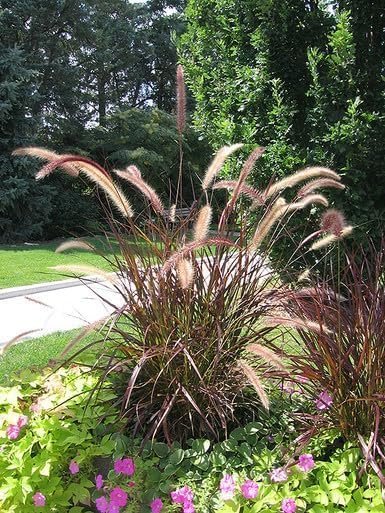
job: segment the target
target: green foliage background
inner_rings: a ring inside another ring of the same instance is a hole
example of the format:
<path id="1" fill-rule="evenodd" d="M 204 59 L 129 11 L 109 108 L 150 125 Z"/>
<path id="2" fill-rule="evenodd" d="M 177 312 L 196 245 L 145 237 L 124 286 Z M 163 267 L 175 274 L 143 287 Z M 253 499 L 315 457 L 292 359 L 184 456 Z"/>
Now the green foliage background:
<path id="1" fill-rule="evenodd" d="M 38 163 L 26 158 L 10 159 L 10 151 L 21 145 L 43 145 L 62 151 L 80 152 L 112 165 L 131 162 L 147 166 L 142 172 L 156 185 L 175 176 L 176 137 L 166 114 L 147 112 L 154 107 L 172 116 L 175 96 L 176 41 L 181 39 L 180 58 L 185 66 L 193 99 L 188 102 L 191 109 L 196 104 L 195 126 L 214 148 L 232 142 L 245 142 L 245 153 L 258 143 L 268 147 L 253 176 L 255 184 L 265 184 L 274 176 L 284 176 L 301 166 L 315 164 L 329 165 L 342 173 L 348 192 L 334 194 L 335 205 L 343 209 L 350 222 L 356 225 L 355 238 L 369 234 L 375 237 L 381 232 L 384 218 L 384 183 L 385 20 L 382 0 L 374 0 L 369 4 L 356 0 L 244 0 L 188 0 L 186 10 L 184 0 L 152 0 L 133 4 L 126 0 L 87 0 L 83 2 L 26 0 L 0 0 L 0 175 L 2 182 L 0 197 L 0 241 L 45 238 L 92 229 L 98 219 L 89 187 L 56 176 L 43 184 L 35 184 L 32 178 Z M 200 145 L 197 136 L 190 134 L 186 140 L 187 172 L 186 188 L 198 167 L 204 168 L 209 158 L 206 146 Z M 233 176 L 238 168 L 230 164 L 224 172 Z"/>
<path id="2" fill-rule="evenodd" d="M 215 147 L 234 142 L 245 142 L 248 150 L 257 144 L 268 147 L 253 177 L 256 185 L 266 183 L 273 176 L 283 176 L 301 166 L 318 164 L 330 166 L 340 172 L 347 187 L 347 192 L 335 194 L 334 203 L 343 210 L 351 223 L 356 225 L 355 238 L 369 234 L 375 237 L 381 233 L 385 214 L 384 164 L 385 64 L 385 20 L 382 1 L 362 2 L 355 0 L 332 2 L 305 0 L 249 0 L 242 2 L 231 0 L 189 0 L 186 12 L 187 28 L 180 47 L 180 53 L 187 72 L 188 82 L 197 104 L 195 119 L 196 126 Z M 234 174 L 235 169 L 228 169 L 228 174 Z"/>
<path id="3" fill-rule="evenodd" d="M 183 0 L 155 0 L 133 4 L 126 0 L 89 0 L 78 2 L 56 0 L 48 2 L 17 0 L 0 0 L 0 30 L 2 35 L 0 47 L 0 176 L 2 185 L 0 193 L 0 242 L 24 241 L 94 231 L 100 218 L 93 195 L 93 187 L 56 173 L 45 182 L 37 184 L 33 178 L 41 163 L 26 157 L 11 158 L 10 154 L 16 147 L 32 145 L 47 147 L 60 152 L 85 154 L 108 166 L 137 164 L 150 182 L 166 191 L 175 178 L 179 158 L 177 136 L 172 112 L 175 101 L 176 37 L 183 29 Z M 185 147 L 187 183 L 196 173 L 203 160 L 207 163 L 207 149 L 191 131 L 186 136 Z"/>

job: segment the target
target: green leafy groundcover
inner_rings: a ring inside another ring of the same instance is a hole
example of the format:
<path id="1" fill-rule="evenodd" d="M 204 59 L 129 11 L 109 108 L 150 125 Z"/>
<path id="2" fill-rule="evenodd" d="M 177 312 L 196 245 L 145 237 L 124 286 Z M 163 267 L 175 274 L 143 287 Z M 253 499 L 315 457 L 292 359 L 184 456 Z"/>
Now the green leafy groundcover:
<path id="1" fill-rule="evenodd" d="M 308 449 L 307 465 L 301 465 L 299 458 L 291 458 L 284 436 L 277 434 L 273 440 L 270 427 L 255 421 L 233 431 L 228 440 L 215 444 L 207 440 L 190 440 L 185 448 L 176 443 L 171 447 L 161 442 L 147 442 L 140 453 L 141 440 L 132 440 L 124 434 L 124 426 L 112 406 L 115 396 L 111 388 L 101 390 L 96 401 L 85 407 L 89 398 L 88 391 L 96 385 L 97 375 L 84 368 L 74 366 L 67 369 L 39 372 L 23 371 L 10 386 L 0 388 L 0 509 L 2 513 L 14 512 L 103 513 L 159 512 L 210 513 L 265 513 L 269 512 L 298 513 L 344 512 L 348 513 L 385 512 L 378 480 L 374 477 L 365 475 L 357 485 L 357 474 L 361 463 L 359 449 L 348 445 L 334 451 L 333 456 L 323 461 L 324 446 L 319 439 Z"/>

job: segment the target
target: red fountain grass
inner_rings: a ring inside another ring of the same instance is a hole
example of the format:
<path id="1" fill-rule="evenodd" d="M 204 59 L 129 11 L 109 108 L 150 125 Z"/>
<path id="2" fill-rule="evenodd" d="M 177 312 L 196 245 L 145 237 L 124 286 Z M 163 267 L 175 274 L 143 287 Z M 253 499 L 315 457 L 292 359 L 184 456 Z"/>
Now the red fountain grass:
<path id="1" fill-rule="evenodd" d="M 307 322 L 319 326 L 314 330 L 310 324 L 305 328 L 293 325 L 293 335 L 297 340 L 300 352 L 291 353 L 272 343 L 269 347 L 274 351 L 280 350 L 282 356 L 288 361 L 294 381 L 298 380 L 306 391 L 315 398 L 315 406 L 319 411 L 312 416 L 307 417 L 308 431 L 301 437 L 302 441 L 326 428 L 336 427 L 347 440 L 359 441 L 365 458 L 365 465 L 373 468 L 384 486 L 385 450 L 385 304 L 385 239 L 379 247 L 371 246 L 348 252 L 344 268 L 332 281 L 320 278 L 316 280 L 308 290 L 294 291 L 287 297 L 286 309 L 292 318 L 297 316 Z"/>
<path id="2" fill-rule="evenodd" d="M 144 440 L 160 435 L 169 443 L 176 439 L 182 441 L 192 436 L 209 436 L 215 439 L 226 438 L 229 427 L 237 423 L 241 413 L 269 406 L 269 399 L 264 387 L 265 373 L 273 368 L 283 376 L 286 371 L 278 355 L 267 348 L 266 341 L 277 326 L 295 322 L 298 328 L 311 328 L 315 321 L 292 318 L 283 315 L 282 307 L 290 292 L 271 268 L 264 247 L 274 245 L 277 235 L 289 220 L 288 215 L 312 205 L 327 205 L 327 200 L 318 194 L 312 194 L 313 186 L 294 203 L 286 202 L 281 192 L 313 179 L 341 180 L 336 172 L 321 167 L 307 168 L 270 185 L 265 191 L 260 192 L 247 185 L 246 180 L 263 151 L 261 147 L 254 149 L 243 166 L 238 180 L 225 183 L 233 192 L 220 217 L 218 234 L 209 234 L 212 212 L 207 189 L 221 186 L 213 184 L 227 158 L 243 145 L 236 144 L 220 149 L 209 166 L 202 182 L 202 192 L 186 219 L 173 223 L 154 189 L 142 179 L 140 171 L 133 165 L 115 174 L 140 189 L 148 203 L 140 218 L 147 217 L 145 223 L 138 222 L 127 198 L 108 172 L 92 161 L 83 157 L 45 155 L 48 162 L 36 178 L 44 178 L 57 168 L 73 166 L 104 191 L 108 200 L 118 209 L 118 219 L 106 210 L 110 230 L 120 247 L 121 258 L 111 261 L 111 270 L 117 273 L 107 282 L 119 293 L 119 304 L 107 303 L 114 309 L 109 319 L 103 321 L 106 343 L 93 342 L 96 354 L 94 367 L 101 370 L 99 386 L 92 392 L 95 396 L 107 377 L 113 375 L 121 393 L 119 403 L 122 415 L 133 432 L 144 434 Z M 180 138 L 184 127 L 185 98 L 182 70 L 178 68 L 178 96 L 177 122 Z M 262 213 L 257 224 L 244 206 L 243 196 L 251 196 L 253 203 Z M 237 235 L 232 232 L 233 219 L 240 218 Z M 43 158 L 44 151 L 28 149 L 30 154 Z M 145 243 L 146 251 L 138 251 L 132 243 L 133 238 L 141 248 Z M 80 336 L 69 344 L 71 348 L 80 340 Z M 84 269 L 76 268 L 75 272 L 80 275 Z M 318 229 L 308 240 L 320 234 Z"/>

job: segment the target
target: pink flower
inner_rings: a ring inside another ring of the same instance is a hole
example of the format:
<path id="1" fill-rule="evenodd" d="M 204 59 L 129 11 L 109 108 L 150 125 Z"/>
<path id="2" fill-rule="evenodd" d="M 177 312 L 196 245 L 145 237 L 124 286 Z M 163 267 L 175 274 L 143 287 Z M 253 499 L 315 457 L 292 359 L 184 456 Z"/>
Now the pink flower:
<path id="1" fill-rule="evenodd" d="M 35 402 L 31 404 L 30 408 L 29 408 L 31 412 L 35 413 L 39 413 L 41 411 L 41 407 L 39 403 L 37 402 Z"/>
<path id="2" fill-rule="evenodd" d="M 285 498 L 287 499 L 283 499 L 281 505 L 281 509 L 282 513 L 295 513 L 297 508 L 295 500 L 291 498 Z"/>
<path id="3" fill-rule="evenodd" d="M 183 504 L 187 502 L 192 502 L 193 500 L 193 493 L 190 487 L 186 486 L 183 487 L 178 489 L 173 492 L 171 492 L 171 498 L 173 503 L 176 503 Z"/>
<path id="4" fill-rule="evenodd" d="M 249 499 L 254 499 L 258 496 L 259 486 L 255 481 L 248 479 L 241 485 L 241 492 L 244 498 Z"/>
<path id="5" fill-rule="evenodd" d="M 114 462 L 114 469 L 116 473 L 121 473 L 126 475 L 131 476 L 134 474 L 135 470 L 135 466 L 134 461 L 130 458 L 126 458 L 124 459 L 119 459 Z"/>
<path id="6" fill-rule="evenodd" d="M 193 493 L 190 487 L 186 486 L 178 489 L 171 493 L 171 498 L 173 503 L 183 504 L 183 513 L 195 513 L 195 509 L 193 503 Z"/>
<path id="7" fill-rule="evenodd" d="M 319 395 L 315 402 L 317 409 L 321 410 L 325 410 L 329 408 L 330 408 L 331 404 L 332 406 L 333 400 L 332 398 L 326 390 L 323 390 Z"/>
<path id="8" fill-rule="evenodd" d="M 40 492 L 36 492 L 33 497 L 32 496 L 34 502 L 34 506 L 45 506 L 46 500 L 45 496 Z"/>
<path id="9" fill-rule="evenodd" d="M 11 424 L 7 427 L 6 433 L 7 437 L 11 440 L 16 440 L 18 437 L 20 433 L 20 429 L 19 426 Z"/>
<path id="10" fill-rule="evenodd" d="M 220 488 L 221 496 L 223 500 L 227 500 L 231 499 L 234 495 L 235 489 L 235 481 L 233 476 L 229 474 L 225 474 L 223 478 L 221 479 L 220 484 Z"/>
<path id="11" fill-rule="evenodd" d="M 69 466 L 69 470 L 72 475 L 74 475 L 78 473 L 80 469 L 78 463 L 74 460 L 72 460 Z"/>
<path id="12" fill-rule="evenodd" d="M 17 425 L 20 429 L 27 425 L 28 421 L 28 416 L 22 415 L 20 415 L 17 422 Z"/>
<path id="13" fill-rule="evenodd" d="M 118 505 L 116 506 L 122 507 L 126 506 L 128 498 L 127 494 L 124 490 L 119 487 L 116 487 L 111 490 L 110 495 L 110 500 L 111 504 Z"/>
<path id="14" fill-rule="evenodd" d="M 195 513 L 195 509 L 193 503 L 191 501 L 187 501 L 183 503 L 183 513 Z"/>
<path id="15" fill-rule="evenodd" d="M 298 466 L 302 471 L 306 472 L 311 470 L 314 468 L 315 464 L 313 457 L 311 454 L 303 454 L 299 456 L 298 462 Z"/>
<path id="16" fill-rule="evenodd" d="M 270 474 L 270 478 L 273 483 L 282 482 L 286 481 L 288 479 L 288 475 L 286 470 L 283 468 L 275 468 Z"/>
<path id="17" fill-rule="evenodd" d="M 151 501 L 150 505 L 151 511 L 151 513 L 160 513 L 163 507 L 163 503 L 161 499 L 158 497 Z"/>
<path id="18" fill-rule="evenodd" d="M 100 473 L 98 476 L 97 474 L 95 481 L 96 489 L 99 490 L 103 487 L 104 482 L 103 477 Z"/>
<path id="19" fill-rule="evenodd" d="M 97 510 L 101 513 L 107 513 L 109 506 L 107 499 L 103 496 L 96 499 L 95 502 Z"/>
<path id="20" fill-rule="evenodd" d="M 120 507 L 116 504 L 112 502 L 108 505 L 107 513 L 120 513 Z"/>

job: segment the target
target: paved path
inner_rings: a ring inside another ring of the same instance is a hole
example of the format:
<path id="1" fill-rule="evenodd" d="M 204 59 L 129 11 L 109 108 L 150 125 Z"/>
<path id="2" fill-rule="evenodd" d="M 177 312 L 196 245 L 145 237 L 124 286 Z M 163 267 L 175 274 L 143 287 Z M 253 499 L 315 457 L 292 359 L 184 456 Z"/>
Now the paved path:
<path id="1" fill-rule="evenodd" d="M 88 278 L 87 285 L 83 285 L 81 281 L 76 279 L 16 288 L 12 289 L 0 289 L 0 346 L 25 332 L 32 330 L 39 330 L 29 334 L 24 338 L 35 338 L 53 332 L 75 329 L 101 319 L 114 310 L 99 298 L 101 297 L 118 307 L 124 303 L 121 295 L 107 282 L 96 282 L 96 279 Z M 261 280 L 270 275 L 271 271 L 267 265 L 261 265 L 260 257 L 255 254 L 255 261 L 248 264 L 250 270 L 255 266 Z M 234 261 L 228 260 L 229 269 L 233 269 L 234 262 L 238 262 L 238 257 L 234 255 Z M 210 266 L 202 271 L 207 280 L 210 276 Z M 227 274 L 227 279 L 231 280 L 235 269 Z"/>
<path id="2" fill-rule="evenodd" d="M 6 289 L 0 290 L 0 345 L 5 343 L 22 333 L 32 330 L 40 330 L 26 336 L 25 338 L 35 338 L 49 333 L 74 329 L 103 318 L 113 310 L 100 300 L 97 294 L 108 299 L 113 303 L 121 304 L 122 300 L 118 293 L 108 283 L 96 283 L 91 280 L 87 285 L 80 284 L 78 280 L 66 280 L 65 282 L 26 287 L 19 287 L 15 289 Z"/>

